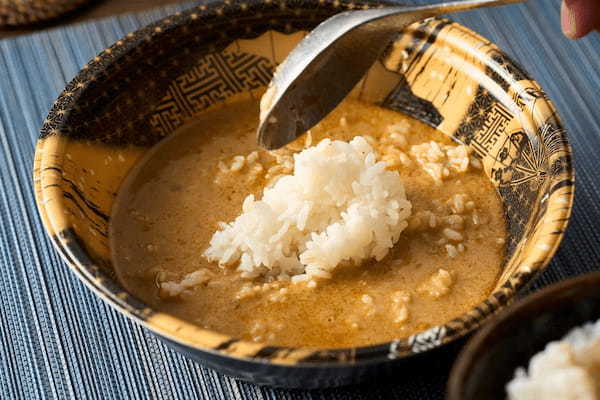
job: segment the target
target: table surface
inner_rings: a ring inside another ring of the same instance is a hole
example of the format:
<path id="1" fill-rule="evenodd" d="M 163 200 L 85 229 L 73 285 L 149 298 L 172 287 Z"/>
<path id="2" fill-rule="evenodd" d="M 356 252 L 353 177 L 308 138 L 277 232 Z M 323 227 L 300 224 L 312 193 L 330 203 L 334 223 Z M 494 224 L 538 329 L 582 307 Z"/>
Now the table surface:
<path id="1" fill-rule="evenodd" d="M 77 280 L 56 253 L 44 232 L 35 207 L 31 179 L 34 148 L 39 129 L 52 103 L 64 86 L 88 60 L 101 50 L 127 33 L 156 19 L 192 5 L 191 3 L 70 26 L 0 41 L 0 216 L 0 264 L 2 271 L 0 282 L 0 398 L 13 399 L 25 398 L 182 399 L 202 398 L 209 399 L 442 399 L 449 370 L 461 343 L 436 351 L 386 380 L 353 387 L 313 391 L 288 391 L 261 387 L 227 378 L 200 366 L 166 347 L 150 333 L 107 306 Z M 540 83 L 555 103 L 569 132 L 574 151 L 577 174 L 576 202 L 569 231 L 550 267 L 535 283 L 533 290 L 564 278 L 600 268 L 600 237 L 597 226 L 600 219 L 600 171 L 595 150 L 600 148 L 600 115 L 597 96 L 600 91 L 600 38 L 597 34 L 575 42 L 563 38 L 558 29 L 559 0 L 539 0 L 499 9 L 462 14 L 455 18 L 498 44 L 523 65 Z"/>

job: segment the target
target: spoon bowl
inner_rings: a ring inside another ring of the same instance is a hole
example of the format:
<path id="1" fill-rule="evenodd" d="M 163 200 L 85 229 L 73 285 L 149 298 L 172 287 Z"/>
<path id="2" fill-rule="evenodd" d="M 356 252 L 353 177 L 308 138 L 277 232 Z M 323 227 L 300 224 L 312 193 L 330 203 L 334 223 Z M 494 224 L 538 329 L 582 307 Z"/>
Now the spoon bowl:
<path id="1" fill-rule="evenodd" d="M 258 145 L 270 150 L 279 148 L 291 142 L 315 125 L 339 104 L 361 79 L 386 48 L 394 36 L 405 27 L 417 21 L 436 16 L 480 8 L 497 6 L 520 2 L 525 0 L 469 0 L 450 2 L 424 6 L 403 6 L 344 12 L 336 15 L 323 22 L 300 42 L 278 69 L 261 104 L 261 120 L 258 129 Z"/>

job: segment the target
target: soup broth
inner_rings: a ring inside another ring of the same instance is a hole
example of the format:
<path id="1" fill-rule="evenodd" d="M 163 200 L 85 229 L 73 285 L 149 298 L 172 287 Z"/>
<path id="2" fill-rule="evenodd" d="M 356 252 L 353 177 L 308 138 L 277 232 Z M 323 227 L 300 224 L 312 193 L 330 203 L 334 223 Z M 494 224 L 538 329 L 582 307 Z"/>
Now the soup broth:
<path id="1" fill-rule="evenodd" d="M 156 146 L 132 172 L 120 190 L 111 221 L 110 239 L 113 262 L 119 279 L 125 288 L 157 310 L 173 314 L 204 327 L 238 338 L 276 345 L 328 348 L 371 345 L 410 335 L 445 322 L 468 311 L 490 294 L 499 276 L 504 258 L 506 229 L 501 201 L 477 158 L 468 154 L 468 168 L 439 168 L 426 157 L 434 147 L 453 149 L 458 144 L 434 129 L 397 112 L 354 100 L 347 100 L 306 135 L 282 150 L 270 152 L 257 149 L 255 133 L 258 122 L 258 103 L 251 101 L 241 101 L 210 110 Z M 222 266 L 206 260 L 203 255 L 220 221 L 230 221 L 240 214 L 244 199 L 250 193 L 259 199 L 264 187 L 282 174 L 290 173 L 293 153 L 315 144 L 325 137 L 347 141 L 356 136 L 366 137 L 391 170 L 397 170 L 404 183 L 407 198 L 412 204 L 412 215 L 398 242 L 383 260 L 336 267 L 330 279 L 312 279 L 299 283 L 269 278 L 243 279 L 234 266 Z"/>

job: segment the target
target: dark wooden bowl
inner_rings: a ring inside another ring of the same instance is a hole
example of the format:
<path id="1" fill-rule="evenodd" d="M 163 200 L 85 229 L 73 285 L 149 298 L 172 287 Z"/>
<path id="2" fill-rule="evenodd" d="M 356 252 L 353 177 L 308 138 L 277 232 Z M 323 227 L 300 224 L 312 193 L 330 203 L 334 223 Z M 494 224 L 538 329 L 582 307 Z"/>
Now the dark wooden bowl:
<path id="1" fill-rule="evenodd" d="M 448 400 L 506 399 L 505 385 L 513 378 L 516 368 L 521 366 L 526 367 L 531 357 L 544 349 L 548 342 L 560 339 L 576 326 L 600 319 L 600 271 L 573 278 L 553 285 L 522 300 L 508 308 L 490 322 L 476 334 L 462 351 L 453 368 L 448 387 Z"/>

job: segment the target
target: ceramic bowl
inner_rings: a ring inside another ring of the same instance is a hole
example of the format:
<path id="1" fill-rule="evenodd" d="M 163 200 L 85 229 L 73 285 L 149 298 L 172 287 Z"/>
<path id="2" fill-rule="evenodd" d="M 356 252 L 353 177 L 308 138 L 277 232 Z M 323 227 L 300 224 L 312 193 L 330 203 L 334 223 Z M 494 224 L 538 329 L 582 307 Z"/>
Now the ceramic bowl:
<path id="1" fill-rule="evenodd" d="M 446 19 L 431 19 L 406 28 L 351 95 L 418 119 L 471 146 L 501 196 L 507 220 L 508 236 L 504 271 L 491 295 L 468 313 L 419 334 L 370 347 L 335 349 L 282 348 L 242 341 L 200 327 L 152 309 L 125 291 L 115 278 L 109 252 L 108 229 L 114 198 L 129 170 L 154 145 L 205 110 L 218 103 L 245 96 L 260 96 L 276 67 L 306 32 L 328 17 L 344 10 L 377 7 L 382 3 L 309 0 L 250 0 L 243 2 L 215 1 L 163 19 L 123 38 L 89 62 L 60 95 L 44 123 L 36 151 L 34 174 L 37 203 L 45 228 L 72 271 L 101 298 L 184 353 L 224 373 L 263 384 L 304 388 L 343 385 L 377 375 L 415 354 L 425 352 L 466 335 L 511 301 L 548 263 L 560 243 L 570 215 L 573 198 L 573 171 L 568 140 L 555 110 L 542 89 L 523 70 L 493 44 L 463 26 Z"/>
<path id="2" fill-rule="evenodd" d="M 506 399 L 505 385 L 513 378 L 516 368 L 527 366 L 531 357 L 544 349 L 548 342 L 562 339 L 572 328 L 600 319 L 600 271 L 570 279 L 551 286 L 513 305 L 496 317 L 473 338 L 463 350 L 453 368 L 448 389 L 448 400 L 495 399 Z"/>

